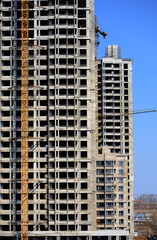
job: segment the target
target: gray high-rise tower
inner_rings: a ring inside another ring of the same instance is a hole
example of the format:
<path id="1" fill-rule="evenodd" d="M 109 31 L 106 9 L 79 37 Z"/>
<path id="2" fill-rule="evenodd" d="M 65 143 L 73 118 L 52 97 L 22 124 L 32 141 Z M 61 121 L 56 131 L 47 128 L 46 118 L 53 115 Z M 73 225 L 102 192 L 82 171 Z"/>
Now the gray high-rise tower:
<path id="1" fill-rule="evenodd" d="M 68 235 L 79 236 L 79 232 L 89 231 L 96 230 L 96 221 L 95 200 L 95 121 L 93 117 L 95 113 L 95 70 L 94 47 L 94 0 L 47 0 L 43 1 L 31 0 L 29 4 L 29 117 L 28 121 L 29 127 L 29 153 L 28 190 L 29 194 L 28 209 L 28 227 L 29 235 L 33 237 L 42 237 L 51 236 L 50 240 L 63 232 Z M 1 104 L 0 127 L 1 154 L 0 159 L 1 164 L 0 189 L 0 235 L 10 237 L 21 230 L 21 196 L 20 192 L 21 186 L 21 137 L 21 30 L 21 1 L 1 0 L 0 5 L 0 67 L 0 98 Z M 14 123 L 16 126 L 16 149 L 12 147 Z M 12 118 L 14 111 L 16 118 Z M 13 95 L 16 90 L 16 99 Z M 15 52 L 17 56 L 11 54 Z"/>

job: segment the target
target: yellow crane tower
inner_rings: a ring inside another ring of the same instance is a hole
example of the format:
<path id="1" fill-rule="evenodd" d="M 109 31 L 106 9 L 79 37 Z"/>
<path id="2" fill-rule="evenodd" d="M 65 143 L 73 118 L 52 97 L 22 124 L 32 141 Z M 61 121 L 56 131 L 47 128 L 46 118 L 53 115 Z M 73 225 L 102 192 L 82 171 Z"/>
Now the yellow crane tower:
<path id="1" fill-rule="evenodd" d="M 28 66 L 29 62 L 28 58 L 29 52 L 28 53 L 29 43 L 28 35 L 29 29 L 29 0 L 21 0 L 22 21 L 21 28 L 21 240 L 28 240 Z"/>
<path id="2" fill-rule="evenodd" d="M 99 34 L 103 36 L 104 38 L 105 39 L 107 35 L 106 33 L 101 31 L 100 28 L 101 27 L 97 25 L 97 18 L 95 15 L 95 61 L 96 77 L 96 130 L 97 128 L 96 133 L 96 138 L 97 154 L 98 152 L 98 54 L 99 38 Z"/>

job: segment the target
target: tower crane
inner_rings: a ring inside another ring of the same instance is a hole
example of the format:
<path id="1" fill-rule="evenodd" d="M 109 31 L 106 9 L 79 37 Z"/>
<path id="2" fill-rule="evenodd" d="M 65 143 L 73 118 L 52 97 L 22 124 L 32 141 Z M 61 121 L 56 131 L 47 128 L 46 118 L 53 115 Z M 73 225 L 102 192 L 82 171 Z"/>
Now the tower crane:
<path id="1" fill-rule="evenodd" d="M 29 69 L 29 46 L 34 47 L 45 48 L 38 45 L 31 44 L 29 41 L 29 9 L 33 7 L 42 8 L 40 9 L 45 10 L 44 7 L 31 4 L 29 0 L 21 0 L 18 3 L 17 0 L 12 0 L 11 3 L 12 19 L 14 30 L 12 35 L 14 44 L 11 48 L 12 52 L 13 60 L 12 74 L 13 80 L 13 86 L 9 89 L 13 91 L 13 109 L 13 127 L 13 138 L 10 140 L 13 141 L 13 154 L 12 175 L 13 185 L 12 189 L 13 203 L 13 230 L 14 234 L 17 234 L 18 239 L 18 233 L 16 233 L 16 182 L 18 181 L 16 178 L 16 154 L 17 150 L 16 143 L 17 139 L 20 138 L 21 140 L 21 201 L 21 240 L 28 240 L 28 194 L 31 192 L 28 192 L 28 181 L 29 183 L 28 174 L 28 152 L 34 150 L 43 139 L 38 143 L 34 145 L 30 150 L 28 147 L 28 138 L 30 138 L 28 135 L 28 98 L 29 100 L 28 88 L 33 87 L 41 89 L 41 87 L 35 86 L 30 86 L 28 78 L 29 74 L 28 67 Z M 17 137 L 16 132 L 16 112 L 17 110 L 16 105 L 16 101 L 19 100 L 19 96 L 17 96 L 16 92 L 19 88 L 21 91 L 21 136 Z M 17 49 L 21 49 L 21 84 L 17 86 Z M 17 10 L 21 8 L 21 43 L 17 45 L 17 17 L 18 19 Z M 35 186 L 31 191 L 32 193 L 36 188 Z M 33 99 L 37 96 L 34 94 Z M 37 18 L 38 15 L 33 18 Z M 32 59 L 34 59 L 34 55 Z"/>
<path id="2" fill-rule="evenodd" d="M 98 25 L 96 25 L 95 29 L 95 33 L 98 34 L 98 33 L 104 37 L 105 40 L 106 37 L 107 35 L 108 34 L 100 30 L 100 26 Z"/>
<path id="3" fill-rule="evenodd" d="M 106 33 L 101 31 L 100 28 L 101 27 L 97 25 L 97 18 L 95 15 L 95 61 L 96 77 L 96 87 L 95 85 L 96 89 L 96 130 L 97 128 L 96 134 L 96 138 L 97 154 L 98 152 L 98 54 L 99 38 L 99 34 L 103 36 L 104 38 L 105 39 L 107 35 Z"/>
<path id="4" fill-rule="evenodd" d="M 21 32 L 21 240 L 28 240 L 28 64 L 29 64 L 28 60 L 29 54 L 28 50 L 29 46 L 29 38 L 28 34 L 29 30 L 29 0 L 21 0 L 22 17 Z"/>

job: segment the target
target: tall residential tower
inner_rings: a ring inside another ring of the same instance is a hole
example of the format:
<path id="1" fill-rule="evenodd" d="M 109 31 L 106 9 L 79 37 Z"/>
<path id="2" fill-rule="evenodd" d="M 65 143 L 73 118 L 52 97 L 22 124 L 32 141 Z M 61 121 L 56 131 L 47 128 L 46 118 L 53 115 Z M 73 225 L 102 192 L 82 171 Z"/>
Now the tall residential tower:
<path id="1" fill-rule="evenodd" d="M 29 0 L 29 106 L 28 114 L 29 136 L 28 190 L 29 194 L 28 209 L 28 228 L 30 236 L 48 236 L 48 231 L 54 232 L 51 236 L 56 237 L 56 233 L 67 232 L 71 235 L 77 235 L 76 231 L 89 231 L 96 230 L 96 214 L 95 207 L 96 203 L 95 196 L 95 122 L 94 116 L 95 112 L 95 74 L 94 41 L 94 0 L 47 0 L 43 1 Z M 1 164 L 0 213 L 1 217 L 0 226 L 0 236 L 11 236 L 21 230 L 21 173 L 21 54 L 21 1 L 2 0 L 0 4 L 0 34 L 1 38 L 0 45 L 0 91 L 1 113 L 0 117 L 1 127 L 0 131 L 1 151 L 0 160 Z M 16 148 L 12 148 L 16 139 Z"/>
<path id="2" fill-rule="evenodd" d="M 97 163 L 97 182 L 100 196 L 98 196 L 99 202 L 98 200 L 99 211 L 98 211 L 100 227 L 105 226 L 105 228 L 109 228 L 130 229 L 131 234 L 133 234 L 133 204 L 134 200 L 133 195 L 133 135 L 132 130 L 133 126 L 132 121 L 132 59 L 122 59 L 120 53 L 120 48 L 116 45 L 110 45 L 107 47 L 106 56 L 99 61 L 98 88 L 98 93 L 99 131 L 98 135 L 99 137 L 99 161 Z M 105 205 L 100 204 L 103 197 Z M 104 210 L 105 219 L 102 221 L 103 212 Z M 105 185 L 104 190 L 102 187 L 103 183 Z M 103 155 L 106 151 L 105 157 Z M 99 185 L 101 182 L 101 188 Z"/>

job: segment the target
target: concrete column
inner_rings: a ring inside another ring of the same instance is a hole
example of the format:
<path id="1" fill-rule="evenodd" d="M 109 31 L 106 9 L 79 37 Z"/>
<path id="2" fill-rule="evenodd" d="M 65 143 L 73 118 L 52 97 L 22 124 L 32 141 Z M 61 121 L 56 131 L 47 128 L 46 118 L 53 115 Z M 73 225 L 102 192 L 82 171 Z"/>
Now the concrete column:
<path id="1" fill-rule="evenodd" d="M 92 240 L 92 236 L 89 236 L 89 240 Z"/>
<path id="2" fill-rule="evenodd" d="M 108 236 L 108 240 L 112 240 L 112 236 Z"/>
<path id="3" fill-rule="evenodd" d="M 60 240 L 60 236 L 58 236 L 57 235 L 56 240 Z"/>

